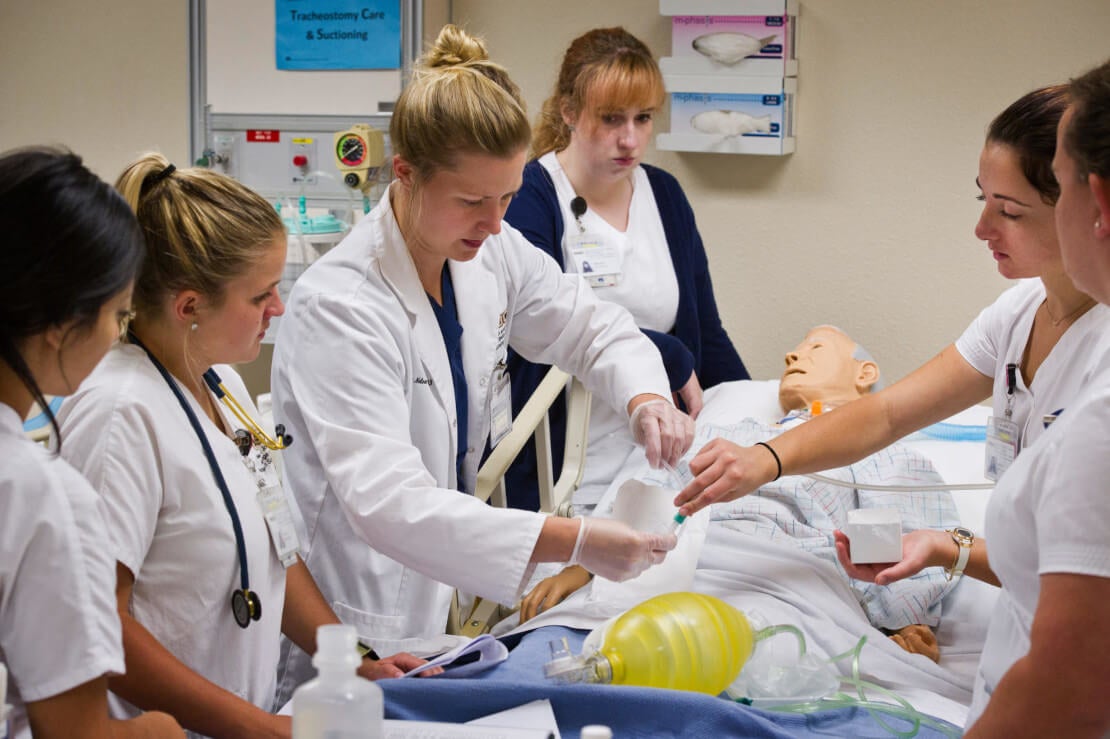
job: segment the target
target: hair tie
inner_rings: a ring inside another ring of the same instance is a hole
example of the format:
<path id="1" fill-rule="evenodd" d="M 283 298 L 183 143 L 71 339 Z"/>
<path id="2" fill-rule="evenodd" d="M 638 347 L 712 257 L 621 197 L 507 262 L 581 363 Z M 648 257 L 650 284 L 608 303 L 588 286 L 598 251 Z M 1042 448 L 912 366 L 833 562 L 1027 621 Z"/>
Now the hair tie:
<path id="1" fill-rule="evenodd" d="M 161 171 L 152 175 L 148 176 L 149 183 L 148 184 L 152 186 L 165 179 L 171 175 L 176 170 L 176 166 L 171 163 Z"/>

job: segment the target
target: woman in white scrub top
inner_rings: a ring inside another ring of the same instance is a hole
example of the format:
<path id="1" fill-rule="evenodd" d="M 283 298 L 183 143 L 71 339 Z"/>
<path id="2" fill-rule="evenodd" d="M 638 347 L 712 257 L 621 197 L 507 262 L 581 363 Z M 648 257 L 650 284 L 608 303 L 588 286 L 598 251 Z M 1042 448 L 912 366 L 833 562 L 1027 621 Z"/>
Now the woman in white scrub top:
<path id="1" fill-rule="evenodd" d="M 294 287 L 276 342 L 273 377 L 276 416 L 298 440 L 285 457 L 287 478 L 301 508 L 309 534 L 307 563 L 340 617 L 383 646 L 402 649 L 444 634 L 453 587 L 502 603 L 514 603 L 536 562 L 573 560 L 614 580 L 635 576 L 675 545 L 674 537 L 639 533 L 613 520 L 555 518 L 527 511 L 495 509 L 471 495 L 483 450 L 507 432 L 511 417 L 509 382 L 505 364 L 510 344 L 527 358 L 558 365 L 582 378 L 595 397 L 625 414 L 653 463 L 677 460 L 692 441 L 693 422 L 674 408 L 660 356 L 623 309 L 596 299 L 578 277 L 564 275 L 555 263 L 500 219 L 520 183 L 531 130 L 517 88 L 476 39 L 448 25 L 395 105 L 390 131 L 395 179 L 385 197 L 341 244 L 311 266 Z M 282 668 L 300 679 L 311 671 L 304 655 L 292 649 Z"/>
<path id="2" fill-rule="evenodd" d="M 965 558 L 967 575 L 1001 584 L 978 670 L 966 737 L 1110 737 L 1110 633 L 1105 624 L 1110 594 L 1110 394 L 1110 353 L 1104 346 L 1086 360 L 1089 377 L 1064 414 L 1045 431 L 1040 441 L 1020 456 L 999 481 L 987 508 L 984 537 L 975 539 Z M 1110 65 L 1110 61 L 1071 82 L 1071 104 L 1060 123 L 1053 170 L 1061 185 L 1055 215 L 1065 267 L 1077 287 L 1104 305 L 1110 304 L 1110 100 Z M 913 533 L 903 539 L 907 557 L 900 565 L 850 568 L 854 576 L 884 583 L 913 574 L 925 566 L 952 566 L 952 543 L 937 539 L 913 540 Z"/>
<path id="3" fill-rule="evenodd" d="M 277 292 L 287 254 L 283 223 L 269 203 L 234 180 L 204 169 L 177 170 L 160 155 L 149 153 L 123 172 L 116 186 L 138 214 L 148 250 L 135 290 L 135 315 L 127 341 L 116 346 L 78 392 L 66 400 L 59 415 L 67 458 L 83 471 L 104 499 L 107 531 L 117 560 L 117 594 L 128 668 L 126 676 L 112 680 L 113 710 L 124 716 L 153 706 L 171 712 L 190 731 L 211 736 L 289 736 L 290 717 L 271 715 L 281 633 L 313 653 L 317 625 L 337 622 L 299 558 L 292 511 L 277 475 L 273 458 L 289 438 L 257 427 L 258 415 L 241 380 L 227 363 L 253 361 L 270 320 L 285 309 Z M 395 676 L 420 661 L 404 654 L 385 662 L 364 659 L 359 673 L 370 678 Z M 242 406 L 238 414 L 228 406 L 233 400 Z"/>
<path id="4" fill-rule="evenodd" d="M 974 233 L 987 244 L 1003 277 L 1023 280 L 982 312 L 956 343 L 899 382 L 784 433 L 772 442 L 775 455 L 763 447 L 742 447 L 717 439 L 706 445 L 690 463 L 697 476 L 674 501 L 687 515 L 713 502 L 736 499 L 782 474 L 802 474 L 849 464 L 914 431 L 991 397 L 993 410 L 984 465 L 989 477 L 997 479 L 1022 449 L 1031 445 L 1067 408 L 1089 377 L 1089 360 L 1110 342 L 1110 310 L 1076 287 L 1064 270 L 1054 219 L 1054 205 L 1061 192 L 1050 167 L 1055 149 L 1055 128 L 1067 104 L 1066 85 L 1037 89 L 1014 102 L 992 122 L 980 157 L 977 183 L 985 206 Z M 953 552 L 958 545 L 956 539 L 942 533 Z"/>
<path id="5" fill-rule="evenodd" d="M 53 425 L 54 421 L 44 394 L 72 393 L 117 339 L 130 311 L 132 283 L 142 257 L 142 235 L 126 203 L 72 154 L 48 149 L 27 149 L 0 155 L 0 232 L 5 240 L 0 251 L 0 312 L 0 660 L 8 669 L 7 693 L 0 700 L 11 706 L 6 737 L 35 737 L 182 736 L 171 716 L 153 713 L 125 722 L 110 721 L 107 706 L 107 677 L 124 671 L 119 619 L 114 604 L 115 562 L 105 538 L 97 495 L 81 475 L 53 452 L 24 436 L 22 421 L 37 401 Z"/>

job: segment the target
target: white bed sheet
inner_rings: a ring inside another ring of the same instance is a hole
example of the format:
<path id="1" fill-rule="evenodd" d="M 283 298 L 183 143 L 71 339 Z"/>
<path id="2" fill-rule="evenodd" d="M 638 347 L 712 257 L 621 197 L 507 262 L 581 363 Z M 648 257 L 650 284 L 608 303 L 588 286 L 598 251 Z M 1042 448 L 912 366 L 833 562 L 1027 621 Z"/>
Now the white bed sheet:
<path id="1" fill-rule="evenodd" d="M 654 594 L 689 588 L 717 596 L 769 623 L 788 622 L 802 626 L 815 654 L 829 656 L 848 650 L 863 633 L 869 637 L 862 664 L 871 677 L 902 694 L 924 712 L 962 725 L 997 588 L 967 577 L 944 601 L 941 626 L 936 630 L 942 658 L 938 666 L 922 656 L 906 653 L 868 625 L 862 610 L 833 566 L 797 549 L 746 537 L 723 527 L 711 527 L 707 510 L 686 521 L 677 548 L 664 563 L 632 581 L 616 584 L 597 577 L 590 585 L 518 629 L 511 621 L 497 625 L 496 634 L 554 624 L 591 629 Z M 777 400 L 778 381 L 727 382 L 707 391 L 699 422 L 726 426 L 747 417 L 773 423 L 783 416 Z M 950 483 L 983 482 L 983 442 L 912 440 L 903 441 L 929 457 L 943 478 Z M 649 479 L 655 474 L 635 450 L 625 460 L 596 507 L 600 515 L 606 515 L 622 482 L 632 478 Z M 953 491 L 963 524 L 980 532 L 989 490 Z M 948 419 L 948 424 L 983 425 L 990 408 L 976 407 Z M 559 570 L 558 566 L 540 569 L 534 582 Z"/>

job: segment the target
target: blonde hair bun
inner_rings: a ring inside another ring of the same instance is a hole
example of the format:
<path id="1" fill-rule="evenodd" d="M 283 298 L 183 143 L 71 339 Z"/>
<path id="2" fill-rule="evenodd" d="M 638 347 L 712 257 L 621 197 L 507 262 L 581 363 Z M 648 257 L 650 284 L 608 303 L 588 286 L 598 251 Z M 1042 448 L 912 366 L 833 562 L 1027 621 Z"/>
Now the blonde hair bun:
<path id="1" fill-rule="evenodd" d="M 489 59 L 487 50 L 481 39 L 452 24 L 443 26 L 432 47 L 426 54 L 421 65 L 429 69 L 462 65 L 474 62 L 485 61 Z"/>

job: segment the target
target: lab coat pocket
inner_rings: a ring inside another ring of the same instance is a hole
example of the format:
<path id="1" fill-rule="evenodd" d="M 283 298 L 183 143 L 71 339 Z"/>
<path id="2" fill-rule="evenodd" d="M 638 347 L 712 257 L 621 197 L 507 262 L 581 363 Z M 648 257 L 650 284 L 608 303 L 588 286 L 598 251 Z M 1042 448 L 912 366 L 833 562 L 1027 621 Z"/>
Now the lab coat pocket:
<path id="1" fill-rule="evenodd" d="M 442 653 L 467 641 L 466 637 L 443 634 L 427 637 L 406 637 L 401 636 L 411 627 L 411 619 L 403 616 L 389 616 L 362 611 L 340 601 L 334 601 L 332 605 L 336 616 L 345 624 L 355 627 L 361 641 L 372 646 L 378 654 L 384 657 L 401 652 L 408 652 L 420 657 L 426 657 Z"/>

